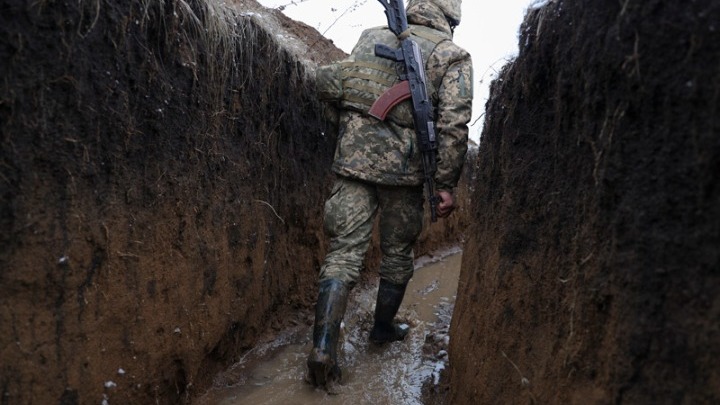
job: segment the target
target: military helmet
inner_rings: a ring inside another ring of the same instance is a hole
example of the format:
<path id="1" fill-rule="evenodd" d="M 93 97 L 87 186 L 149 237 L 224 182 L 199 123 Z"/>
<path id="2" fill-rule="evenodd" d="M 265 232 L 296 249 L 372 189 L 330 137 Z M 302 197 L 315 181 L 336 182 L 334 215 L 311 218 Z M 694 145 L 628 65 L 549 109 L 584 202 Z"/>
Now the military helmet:
<path id="1" fill-rule="evenodd" d="M 450 21 L 451 25 L 458 25 L 461 20 L 461 6 L 462 0 L 409 0 L 408 9 L 413 3 L 427 2 L 431 3 L 435 5 L 442 11 L 446 18 Z"/>

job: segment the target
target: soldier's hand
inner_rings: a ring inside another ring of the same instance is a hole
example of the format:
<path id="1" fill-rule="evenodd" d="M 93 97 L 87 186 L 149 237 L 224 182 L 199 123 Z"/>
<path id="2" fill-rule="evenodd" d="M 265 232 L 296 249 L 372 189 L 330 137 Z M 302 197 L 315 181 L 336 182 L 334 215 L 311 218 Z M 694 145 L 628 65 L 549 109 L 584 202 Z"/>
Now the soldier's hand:
<path id="1" fill-rule="evenodd" d="M 448 217 L 456 207 L 454 203 L 454 199 L 452 194 L 444 190 L 440 190 L 437 194 L 441 198 L 441 202 L 436 206 L 436 212 L 438 217 L 443 218 Z"/>

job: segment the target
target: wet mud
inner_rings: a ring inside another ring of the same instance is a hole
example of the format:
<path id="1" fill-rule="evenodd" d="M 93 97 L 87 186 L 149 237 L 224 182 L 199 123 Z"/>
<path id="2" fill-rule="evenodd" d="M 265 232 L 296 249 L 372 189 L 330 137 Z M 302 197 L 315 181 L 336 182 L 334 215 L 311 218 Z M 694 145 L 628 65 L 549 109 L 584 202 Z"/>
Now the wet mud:
<path id="1" fill-rule="evenodd" d="M 214 387 L 196 401 L 194 405 L 307 404 L 423 404 L 424 387 L 439 384 L 441 371 L 446 367 L 450 317 L 453 309 L 462 254 L 457 248 L 438 253 L 435 257 L 426 256 L 417 260 L 415 275 L 410 283 L 397 318 L 411 325 L 411 330 L 406 340 L 378 347 L 369 343 L 367 338 L 372 322 L 377 286 L 358 286 L 351 294 L 343 325 L 341 344 L 340 364 L 343 370 L 343 380 L 337 395 L 331 395 L 304 382 L 305 362 L 311 347 L 311 315 L 304 319 L 302 324 L 280 333 L 276 339 L 253 348 L 237 363 L 216 377 Z"/>

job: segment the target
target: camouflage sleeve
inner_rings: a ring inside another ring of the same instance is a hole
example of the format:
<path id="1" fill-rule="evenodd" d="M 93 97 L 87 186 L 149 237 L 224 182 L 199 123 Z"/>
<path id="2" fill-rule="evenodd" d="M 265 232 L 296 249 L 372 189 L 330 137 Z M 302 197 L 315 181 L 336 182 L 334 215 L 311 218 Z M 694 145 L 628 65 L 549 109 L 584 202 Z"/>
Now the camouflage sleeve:
<path id="1" fill-rule="evenodd" d="M 438 158 L 438 168 L 435 179 L 437 189 L 450 191 L 457 185 L 463 167 L 468 146 L 468 124 L 471 118 L 473 93 L 473 76 L 472 62 L 469 54 L 465 51 L 457 52 L 457 46 L 454 52 L 447 52 L 450 54 L 448 68 L 443 76 L 440 88 L 438 90 L 438 111 L 436 123 L 439 149 Z"/>

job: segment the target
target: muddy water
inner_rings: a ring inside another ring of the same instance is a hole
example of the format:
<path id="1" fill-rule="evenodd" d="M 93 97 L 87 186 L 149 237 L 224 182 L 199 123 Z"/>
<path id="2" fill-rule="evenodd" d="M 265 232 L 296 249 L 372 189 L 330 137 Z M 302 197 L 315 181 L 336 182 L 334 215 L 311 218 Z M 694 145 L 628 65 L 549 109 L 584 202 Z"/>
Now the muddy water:
<path id="1" fill-rule="evenodd" d="M 423 257 L 416 259 L 416 272 L 408 287 L 398 318 L 410 324 L 412 329 L 405 341 L 377 347 L 368 343 L 367 338 L 371 325 L 377 287 L 362 289 L 358 287 L 351 294 L 344 322 L 340 364 L 343 370 L 343 381 L 338 395 L 331 395 L 304 382 L 305 362 L 311 346 L 311 326 L 303 325 L 284 332 L 274 341 L 258 346 L 245 355 L 239 362 L 217 377 L 213 388 L 195 402 L 196 405 L 294 404 L 422 404 L 422 385 L 436 383 L 441 369 L 445 367 L 449 324 L 455 300 L 461 257 L 459 248 L 437 253 L 434 257 Z"/>

